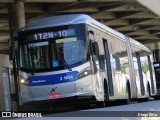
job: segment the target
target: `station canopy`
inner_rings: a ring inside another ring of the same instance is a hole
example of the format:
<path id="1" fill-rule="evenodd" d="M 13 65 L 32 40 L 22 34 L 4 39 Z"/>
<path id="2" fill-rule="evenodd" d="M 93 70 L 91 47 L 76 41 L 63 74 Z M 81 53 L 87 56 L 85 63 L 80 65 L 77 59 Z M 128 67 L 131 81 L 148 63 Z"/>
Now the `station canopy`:
<path id="1" fill-rule="evenodd" d="M 51 16 L 67 14 L 75 14 L 80 13 L 87 14 L 92 17 L 106 25 L 122 33 L 131 37 L 144 44 L 152 50 L 157 49 L 159 49 L 160 35 L 160 17 L 154 12 L 138 2 L 138 0 L 22 0 L 20 1 L 24 1 L 25 11 L 25 15 L 26 23 L 30 22 L 34 20 Z M 9 23 L 8 6 L 9 4 L 13 4 L 18 0 L 0 0 L 0 53 L 3 54 L 8 54 L 9 48 L 9 43 L 8 41 L 10 36 L 9 33 Z"/>

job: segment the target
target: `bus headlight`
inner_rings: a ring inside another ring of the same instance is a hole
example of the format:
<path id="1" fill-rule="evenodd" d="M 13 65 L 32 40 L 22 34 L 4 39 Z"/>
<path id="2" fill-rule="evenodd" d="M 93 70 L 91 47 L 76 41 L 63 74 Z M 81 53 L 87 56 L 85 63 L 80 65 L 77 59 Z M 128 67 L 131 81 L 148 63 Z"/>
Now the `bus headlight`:
<path id="1" fill-rule="evenodd" d="M 19 83 L 24 85 L 28 85 L 29 83 L 27 79 L 23 77 L 20 77 L 19 79 Z"/>
<path id="2" fill-rule="evenodd" d="M 92 68 L 88 67 L 86 69 L 82 71 L 77 75 L 77 79 L 80 79 L 87 76 L 91 74 L 91 69 Z"/>

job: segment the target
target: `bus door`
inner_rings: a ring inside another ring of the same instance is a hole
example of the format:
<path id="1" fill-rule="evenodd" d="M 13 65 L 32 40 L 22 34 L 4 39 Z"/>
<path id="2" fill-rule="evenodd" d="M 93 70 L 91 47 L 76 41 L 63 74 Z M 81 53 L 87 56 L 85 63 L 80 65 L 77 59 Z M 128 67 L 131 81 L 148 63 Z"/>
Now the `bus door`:
<path id="1" fill-rule="evenodd" d="M 143 95 L 144 97 L 145 92 L 144 83 L 142 71 L 142 68 L 140 58 L 140 54 L 138 53 L 136 53 L 137 61 L 138 65 L 138 69 L 140 82 L 140 87 L 141 95 Z"/>
<path id="2" fill-rule="evenodd" d="M 99 56 L 98 54 L 93 52 L 94 51 L 96 51 L 92 49 L 98 49 L 98 42 L 97 44 L 97 42 L 93 41 L 91 41 L 91 42 L 90 46 L 91 44 L 91 49 L 92 53 L 90 54 L 92 54 L 91 59 L 92 68 L 93 80 L 93 84 L 94 92 L 96 99 L 100 101 L 103 100 L 104 100 L 104 96 L 102 92 L 103 87 L 102 84 L 102 77 L 100 71 L 101 73 L 100 69 L 100 65 L 98 57 Z M 96 43 L 97 45 L 96 44 L 97 47 L 95 47 L 95 45 L 92 45 Z M 99 50 L 98 51 L 99 53 Z"/>
<path id="3" fill-rule="evenodd" d="M 152 94 L 154 94 L 155 93 L 154 88 L 154 82 L 153 73 L 154 73 L 152 68 L 151 57 L 149 56 L 147 56 L 149 69 L 150 77 L 151 82 L 151 86 Z M 160 78 L 159 74 L 157 80 L 159 80 L 159 76 Z M 157 70 L 156 72 L 158 72 Z M 155 68 L 155 70 L 156 70 L 156 69 Z M 157 83 L 157 85 L 158 85 L 158 84 Z"/>
<path id="4" fill-rule="evenodd" d="M 105 52 L 106 64 L 107 71 L 108 81 L 109 92 L 110 96 L 114 96 L 113 82 L 112 73 L 112 71 L 110 61 L 110 56 L 108 44 L 107 40 L 103 39 L 104 51 Z"/>

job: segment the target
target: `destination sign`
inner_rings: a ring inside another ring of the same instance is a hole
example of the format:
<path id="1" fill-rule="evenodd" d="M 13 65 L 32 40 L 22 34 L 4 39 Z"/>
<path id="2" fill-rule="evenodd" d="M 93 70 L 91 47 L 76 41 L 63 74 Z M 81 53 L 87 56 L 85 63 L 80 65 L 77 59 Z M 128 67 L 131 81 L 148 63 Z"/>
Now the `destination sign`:
<path id="1" fill-rule="evenodd" d="M 32 48 L 37 47 L 46 46 L 50 43 L 46 42 L 38 42 L 36 43 L 32 43 L 28 44 L 28 48 Z M 57 38 L 56 43 L 62 43 L 69 42 L 73 42 L 77 41 L 77 38 L 75 37 L 71 38 L 58 39 Z"/>
<path id="2" fill-rule="evenodd" d="M 37 47 L 44 46 L 48 45 L 48 42 L 39 42 L 37 43 L 32 43 L 28 44 L 29 49 L 30 48 Z"/>
<path id="3" fill-rule="evenodd" d="M 56 31 L 42 32 L 37 33 L 28 35 L 27 34 L 26 39 L 27 41 L 34 40 L 42 40 L 51 39 L 59 37 L 64 37 L 71 36 L 75 35 L 75 30 L 73 29 L 69 29 L 65 30 L 60 30 Z"/>

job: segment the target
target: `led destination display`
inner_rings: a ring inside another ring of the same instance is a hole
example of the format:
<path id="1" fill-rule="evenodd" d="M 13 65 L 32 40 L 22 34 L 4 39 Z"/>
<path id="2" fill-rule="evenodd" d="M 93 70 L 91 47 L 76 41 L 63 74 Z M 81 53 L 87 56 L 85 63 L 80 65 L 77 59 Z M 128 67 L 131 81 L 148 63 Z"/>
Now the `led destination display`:
<path id="1" fill-rule="evenodd" d="M 75 34 L 75 30 L 73 29 L 68 29 L 66 30 L 60 30 L 56 31 L 42 32 L 37 33 L 33 34 L 28 34 L 26 37 L 26 41 L 35 40 L 43 40 L 56 38 L 61 37 L 74 36 Z"/>

